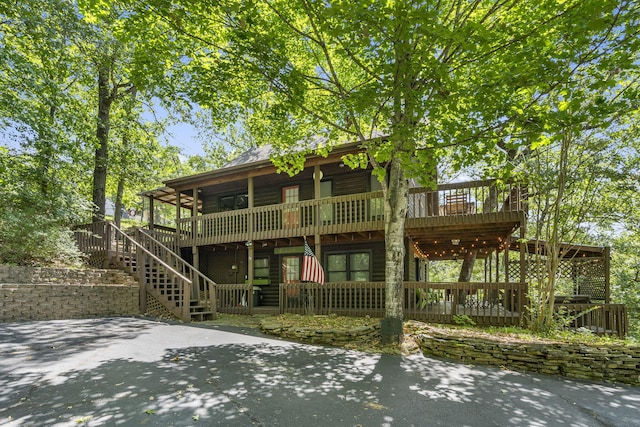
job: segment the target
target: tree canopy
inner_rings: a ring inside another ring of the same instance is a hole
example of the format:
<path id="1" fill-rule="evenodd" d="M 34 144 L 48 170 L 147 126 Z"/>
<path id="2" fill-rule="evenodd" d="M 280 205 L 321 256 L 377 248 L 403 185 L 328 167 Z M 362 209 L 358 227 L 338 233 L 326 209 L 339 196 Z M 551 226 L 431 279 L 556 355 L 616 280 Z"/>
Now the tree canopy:
<path id="1" fill-rule="evenodd" d="M 97 146 L 98 86 L 98 64 L 122 48 L 123 41 L 114 36 L 114 28 L 89 22 L 83 18 L 74 1 L 55 0 L 37 4 L 21 1 L 6 4 L 0 13 L 0 133 L 4 139 L 0 152 L 0 175 L 5 201 L 0 207 L 0 262 L 24 263 L 53 261 L 57 258 L 72 259 L 61 255 L 72 252 L 74 245 L 67 232 L 70 226 L 88 220 L 93 209 L 91 205 L 92 179 L 90 172 L 94 166 L 94 152 Z M 159 185 L 162 177 L 174 176 L 185 171 L 167 171 L 163 158 L 175 155 L 158 144 L 161 127 L 144 119 L 142 115 L 142 102 L 147 102 L 152 94 L 144 92 L 138 99 L 117 103 L 113 109 L 112 157 L 105 159 L 111 172 L 104 184 L 108 197 L 116 201 L 119 176 L 127 176 L 129 180 L 123 192 L 128 204 L 138 205 L 139 200 L 136 195 L 141 189 Z M 114 83 L 123 73 L 114 69 L 107 78 Z M 68 250 L 60 250 L 60 240 Z"/>
<path id="2" fill-rule="evenodd" d="M 402 319 L 403 228 L 407 205 L 408 177 L 413 175 L 432 185 L 436 179 L 435 166 L 447 155 L 456 169 L 484 162 L 498 166 L 503 177 L 515 167 L 519 155 L 548 145 L 564 120 L 570 118 L 572 127 L 611 125 L 610 113 L 617 108 L 634 106 L 638 42 L 638 5 L 629 1 L 547 1 L 535 2 L 499 1 L 351 2 L 347 1 L 279 0 L 246 2 L 177 0 L 141 2 L 132 14 L 147 17 L 155 14 L 154 28 L 161 28 L 170 43 L 182 38 L 192 43 L 183 68 L 191 84 L 185 87 L 191 98 L 212 110 L 216 119 L 233 120 L 249 111 L 244 124 L 259 141 L 269 142 L 285 154 L 311 135 L 326 134 L 330 145 L 356 139 L 366 150 L 366 157 L 352 157 L 349 163 L 355 167 L 372 163 L 380 179 L 385 196 L 387 319 Z M 302 152 L 296 161 L 289 155 L 285 166 L 297 172 L 303 166 Z"/>
<path id="3" fill-rule="evenodd" d="M 57 207 L 62 199 L 73 202 L 69 210 L 86 212 L 87 200 L 103 206 L 106 194 L 116 199 L 158 182 L 160 176 L 183 173 L 174 148 L 161 148 L 157 140 L 163 130 L 142 120 L 142 106 L 155 104 L 204 119 L 226 145 L 209 144 L 207 158 L 191 159 L 191 165 L 202 169 L 226 160 L 231 151 L 270 142 L 286 160 L 275 164 L 293 174 L 301 169 L 309 149 L 300 151 L 300 142 L 319 135 L 327 136 L 327 145 L 315 149 L 321 155 L 344 141 L 360 142 L 365 153 L 344 158 L 351 167 L 373 166 L 385 195 L 387 319 L 402 319 L 403 229 L 407 209 L 408 179 L 414 176 L 430 187 L 438 183 L 438 165 L 446 162 L 454 172 L 467 168 L 492 177 L 533 176 L 541 197 L 538 207 L 548 220 L 558 203 L 573 207 L 562 214 L 571 219 L 552 233 L 576 232 L 594 234 L 592 225 L 630 228 L 637 236 L 637 203 L 627 195 L 638 190 L 637 138 L 640 5 L 630 0 L 543 0 L 536 2 L 505 0 L 376 1 L 262 0 L 141 0 L 134 2 L 102 0 L 53 0 L 36 6 L 23 0 L 10 4 L 0 17 L 0 127 L 18 132 L 23 151 L 0 150 L 0 166 L 8 183 L 12 176 L 25 176 L 29 191 L 15 191 L 16 197 L 25 199 L 34 190 Z M 11 160 L 24 155 L 30 156 L 20 169 Z M 592 188 L 604 195 L 596 201 Z"/>

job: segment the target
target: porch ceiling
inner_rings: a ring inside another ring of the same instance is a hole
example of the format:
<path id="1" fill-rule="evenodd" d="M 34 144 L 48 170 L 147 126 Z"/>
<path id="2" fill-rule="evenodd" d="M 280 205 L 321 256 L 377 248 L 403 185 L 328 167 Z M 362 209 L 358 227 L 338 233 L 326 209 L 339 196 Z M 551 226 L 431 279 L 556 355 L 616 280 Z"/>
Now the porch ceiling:
<path id="1" fill-rule="evenodd" d="M 140 194 L 141 196 L 151 198 L 160 202 L 170 204 L 175 206 L 177 203 L 177 194 L 175 189 L 168 187 L 164 187 L 153 190 L 150 190 Z M 194 199 L 191 195 L 187 194 L 183 191 L 180 196 L 180 203 L 182 208 L 192 210 L 193 208 Z M 202 201 L 198 199 L 198 211 L 202 213 Z"/>
<path id="2" fill-rule="evenodd" d="M 461 258 L 470 250 L 478 250 L 477 257 L 482 259 L 495 251 L 501 251 L 508 247 L 511 234 L 520 227 L 518 222 L 471 224 L 431 227 L 425 227 L 418 229 L 407 229 L 406 235 L 412 240 L 417 253 L 422 256 L 431 260 L 445 260 Z"/>
<path id="3" fill-rule="evenodd" d="M 363 232 L 354 232 L 334 234 L 324 234 L 320 236 L 320 243 L 323 245 L 335 243 L 354 243 L 384 241 L 384 232 L 380 230 L 379 231 Z M 305 236 L 293 236 L 295 237 L 271 239 L 255 239 L 250 243 L 257 248 L 270 248 L 296 246 L 300 246 L 304 244 Z M 239 241 L 237 242 L 232 242 L 207 245 L 211 248 L 220 248 L 224 250 L 231 248 L 239 249 L 246 246 L 247 241 Z M 309 234 L 306 238 L 307 243 L 312 246 L 316 244 L 315 236 Z"/>
<path id="4" fill-rule="evenodd" d="M 560 243 L 560 247 L 561 251 L 565 252 L 564 259 L 574 258 L 600 258 L 605 256 L 606 247 L 564 243 Z M 532 254 L 536 252 L 536 240 L 529 240 L 527 243 L 527 252 Z M 546 241 L 537 241 L 538 253 L 544 253 L 548 244 Z M 511 242 L 511 249 L 514 250 L 515 243 Z"/>

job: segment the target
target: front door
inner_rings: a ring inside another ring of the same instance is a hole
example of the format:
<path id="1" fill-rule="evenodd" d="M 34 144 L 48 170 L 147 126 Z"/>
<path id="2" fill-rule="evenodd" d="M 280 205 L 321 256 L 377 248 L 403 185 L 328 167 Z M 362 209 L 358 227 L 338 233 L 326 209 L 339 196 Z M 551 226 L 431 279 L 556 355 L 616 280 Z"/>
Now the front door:
<path id="1" fill-rule="evenodd" d="M 283 209 L 283 228 L 298 228 L 300 225 L 300 219 L 299 208 L 297 204 L 299 200 L 299 186 L 291 186 L 282 188 L 282 201 L 285 205 Z M 292 206 L 285 206 L 290 204 Z"/>
<path id="2" fill-rule="evenodd" d="M 294 286 L 287 286 L 287 297 L 298 297 L 300 292 L 299 286 L 300 280 L 301 262 L 301 257 L 297 255 L 292 256 L 284 256 L 282 259 L 282 280 L 285 285 L 296 285 Z"/>

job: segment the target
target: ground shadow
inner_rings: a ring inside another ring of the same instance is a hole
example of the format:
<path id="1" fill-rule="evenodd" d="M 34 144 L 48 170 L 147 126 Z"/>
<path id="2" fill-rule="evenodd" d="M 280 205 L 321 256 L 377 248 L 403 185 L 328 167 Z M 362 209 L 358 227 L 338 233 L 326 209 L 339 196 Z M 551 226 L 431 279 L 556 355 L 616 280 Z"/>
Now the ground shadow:
<path id="1" fill-rule="evenodd" d="M 312 346 L 180 325 L 164 325 L 133 319 L 130 328 L 116 319 L 114 326 L 130 336 L 125 339 L 93 340 L 87 329 L 80 328 L 83 339 L 62 332 L 53 342 L 63 345 L 47 351 L 35 352 L 34 358 L 49 361 L 55 356 L 70 360 L 64 369 L 37 369 L 34 363 L 12 372 L 5 370 L 5 366 L 19 366 L 20 355 L 2 354 L 14 362 L 0 365 L 0 421 L 12 426 L 131 425 L 166 426 L 215 425 L 236 426 L 331 426 L 519 425 L 541 426 L 554 425 L 588 426 L 605 425 L 637 425 L 636 413 L 640 413 L 640 388 L 615 387 L 464 365 L 420 356 L 375 355 L 329 347 Z M 99 349 L 69 351 L 78 342 L 91 345 L 107 344 L 106 357 L 101 357 Z M 166 337 L 165 345 L 155 349 L 146 338 Z M 197 345 L 183 345 L 195 338 L 199 340 Z M 126 345 L 130 353 L 121 354 Z"/>

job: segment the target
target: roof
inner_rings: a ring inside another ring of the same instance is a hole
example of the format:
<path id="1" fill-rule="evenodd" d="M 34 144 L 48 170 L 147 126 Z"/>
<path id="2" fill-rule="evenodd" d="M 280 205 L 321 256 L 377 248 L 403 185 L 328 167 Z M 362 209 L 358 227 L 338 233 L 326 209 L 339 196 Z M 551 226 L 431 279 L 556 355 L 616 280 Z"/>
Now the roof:
<path id="1" fill-rule="evenodd" d="M 273 167 L 271 157 L 282 153 L 276 151 L 270 143 L 260 146 L 251 148 L 219 168 L 196 174 L 164 181 L 167 186 L 141 193 L 140 195 L 174 205 L 176 204 L 176 189 L 181 189 L 200 182 L 229 177 L 262 168 Z M 316 136 L 310 140 L 300 144 L 294 148 L 292 152 L 299 152 L 306 149 L 314 150 L 327 144 L 328 137 Z M 358 150 L 362 145 L 358 142 L 344 144 L 334 147 L 331 153 L 335 155 L 341 155 Z M 182 208 L 193 209 L 193 197 L 182 192 L 180 198 Z M 309 155 L 308 158 L 319 157 L 316 155 Z M 202 209 L 200 200 L 198 210 Z M 269 169 L 264 172 L 268 173 Z"/>
<path id="2" fill-rule="evenodd" d="M 270 161 L 272 155 L 282 154 L 283 153 L 276 152 L 271 144 L 267 144 L 252 148 L 244 152 L 217 170 L 233 167 Z M 310 139 L 310 141 L 306 141 L 292 148 L 292 152 L 300 152 L 306 149 L 314 150 L 327 145 L 328 138 L 323 136 L 317 136 Z"/>
<path id="3" fill-rule="evenodd" d="M 232 178 L 237 175 L 250 172 L 255 173 L 256 169 L 274 167 L 271 161 L 272 157 L 281 153 L 276 151 L 270 144 L 262 145 L 248 150 L 229 162 L 217 169 L 193 175 L 173 179 L 165 181 L 167 187 L 179 189 L 187 187 L 188 188 L 198 183 L 226 177 Z M 333 147 L 330 154 L 334 156 L 341 155 L 359 150 L 362 145 L 359 143 L 348 143 Z M 306 143 L 306 148 L 314 149 L 318 148 L 328 140 L 323 137 L 317 137 Z M 310 154 L 307 159 L 319 158 L 321 156 L 314 154 Z M 270 169 L 265 169 L 265 174 L 275 172 Z M 300 147 L 292 152 L 302 151 L 303 147 L 299 146 Z"/>
<path id="4" fill-rule="evenodd" d="M 594 246 L 565 243 L 560 243 L 561 250 L 566 252 L 564 258 L 579 258 L 602 257 L 608 247 L 600 246 Z M 536 249 L 536 240 L 527 240 L 527 252 L 531 254 L 535 253 Z M 545 246 L 549 244 L 548 242 L 540 240 L 538 243 L 538 247 L 542 253 L 544 252 Z M 512 242 L 510 248 L 512 250 L 518 250 L 518 242 Z"/>
<path id="5" fill-rule="evenodd" d="M 139 194 L 141 196 L 151 198 L 162 202 L 167 204 L 176 205 L 177 195 L 175 189 L 168 187 L 162 187 L 157 189 L 147 191 Z M 192 196 L 181 193 L 180 198 L 181 207 L 191 210 L 193 209 L 193 198 Z M 202 210 L 202 200 L 198 200 L 198 211 L 201 212 Z"/>

